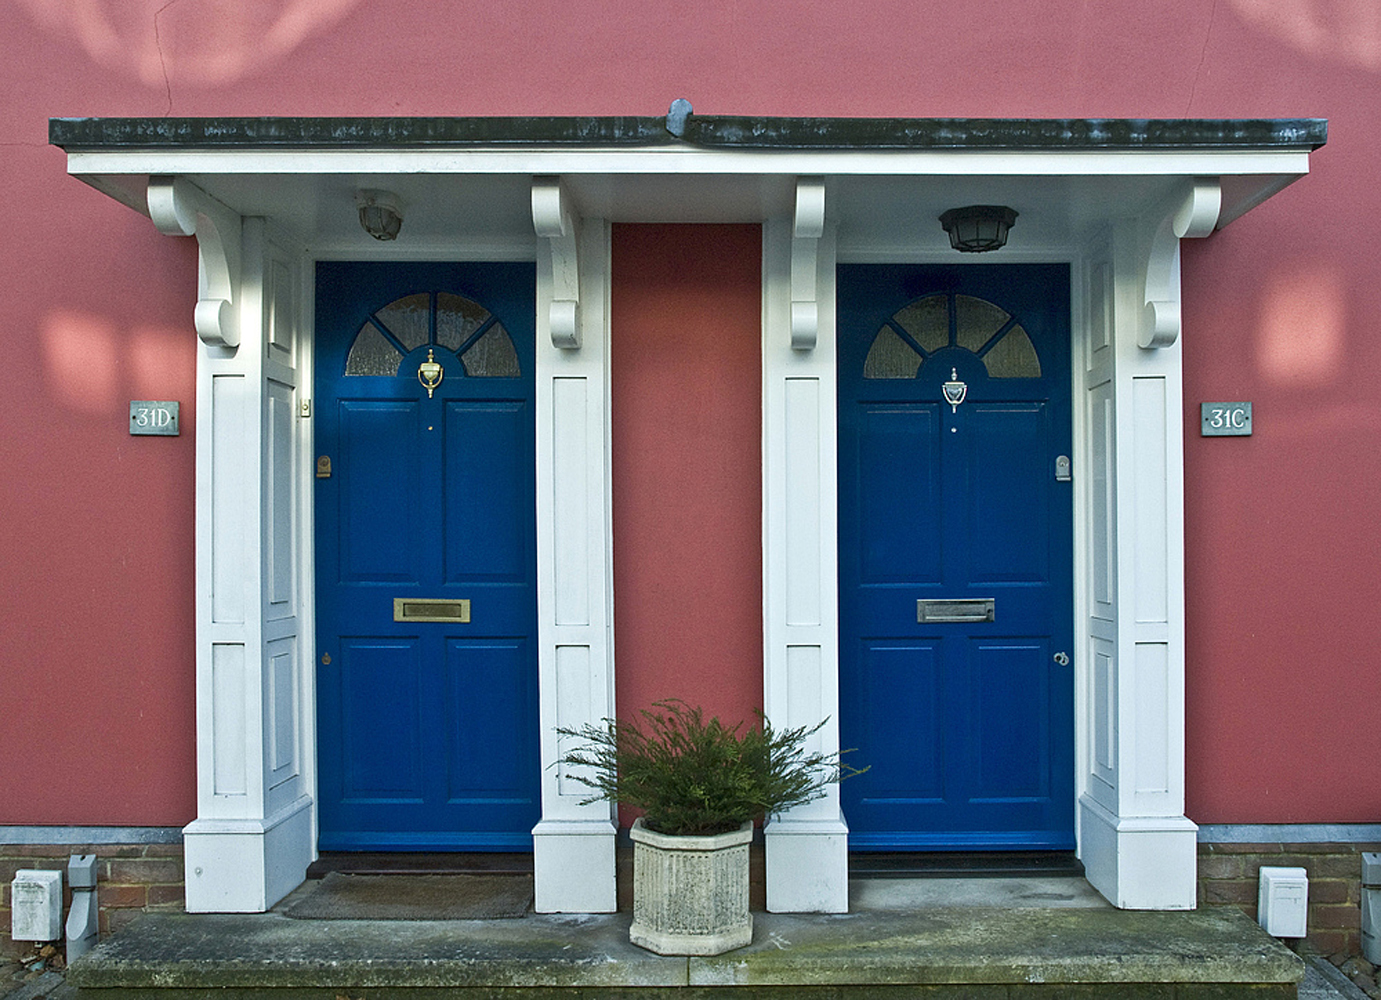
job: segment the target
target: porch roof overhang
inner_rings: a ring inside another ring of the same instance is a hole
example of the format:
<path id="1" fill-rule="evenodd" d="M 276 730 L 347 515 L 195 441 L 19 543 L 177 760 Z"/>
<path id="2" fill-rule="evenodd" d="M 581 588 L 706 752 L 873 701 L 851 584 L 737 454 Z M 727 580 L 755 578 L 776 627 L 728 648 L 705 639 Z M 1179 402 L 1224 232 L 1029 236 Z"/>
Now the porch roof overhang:
<path id="1" fill-rule="evenodd" d="M 87 118 L 50 120 L 50 142 L 67 151 L 69 173 L 146 215 L 149 177 L 180 175 L 241 216 L 265 216 L 306 244 L 331 251 L 374 245 L 355 220 L 354 194 L 361 188 L 383 188 L 400 196 L 408 209 L 400 246 L 441 249 L 463 240 L 532 242 L 531 179 L 560 174 L 579 213 L 622 222 L 755 222 L 792 213 L 798 176 L 825 177 L 830 217 L 840 224 L 840 248 L 848 247 L 851 232 L 867 232 L 873 244 L 945 243 L 936 218 L 946 208 L 977 202 L 1009 204 L 1022 214 L 1016 237 L 1044 244 L 1073 240 L 1111 219 L 1155 209 L 1197 178 L 1215 178 L 1221 190 L 1219 229 L 1308 172 L 1310 153 L 1326 142 L 1327 122 L 1321 119 L 1230 120 L 787 118 L 671 114 L 667 117 L 379 118 Z"/>

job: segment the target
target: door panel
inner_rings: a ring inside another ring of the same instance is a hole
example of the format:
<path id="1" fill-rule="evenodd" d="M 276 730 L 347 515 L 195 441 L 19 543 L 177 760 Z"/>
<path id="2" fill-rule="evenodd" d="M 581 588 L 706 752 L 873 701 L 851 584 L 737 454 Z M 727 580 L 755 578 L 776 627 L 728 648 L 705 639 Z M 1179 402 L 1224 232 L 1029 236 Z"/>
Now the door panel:
<path id="1" fill-rule="evenodd" d="M 1069 277 L 1066 265 L 844 265 L 839 268 L 840 739 L 872 770 L 840 786 L 853 850 L 1066 848 L 1073 847 L 1073 668 L 1054 659 L 1072 645 L 1072 485 L 1054 480 L 1056 456 L 1070 450 Z M 981 601 L 992 601 L 992 620 L 969 620 Z M 960 602 L 921 614 L 920 602 Z"/>
<path id="2" fill-rule="evenodd" d="M 325 262 L 318 264 L 316 454 L 330 460 L 329 474 L 316 480 L 320 847 L 332 850 L 526 850 L 540 813 L 537 731 L 533 358 L 535 271 L 533 264 L 378 264 Z M 398 619 L 393 602 L 399 598 L 416 603 L 443 602 L 469 610 L 448 620 Z"/>
<path id="3" fill-rule="evenodd" d="M 514 732 L 528 728 L 527 711 L 533 692 L 529 690 L 528 673 L 521 668 L 532 656 L 531 644 L 520 640 L 454 640 L 447 646 L 448 746 L 450 757 L 448 799 L 453 802 L 479 801 L 503 795 L 510 789 L 523 786 L 525 760 L 518 755 L 495 759 L 489 748 L 506 744 Z M 482 713 L 474 713 L 469 707 L 478 704 L 486 706 Z"/>
<path id="4" fill-rule="evenodd" d="M 340 642 L 338 694 L 330 707 L 339 709 L 328 718 L 341 734 L 342 799 L 351 803 L 421 801 L 423 795 L 420 715 L 420 650 L 417 641 L 351 639 Z M 336 685 L 327 686 L 336 695 Z"/>
<path id="5" fill-rule="evenodd" d="M 937 406 L 890 406 L 866 406 L 860 415 L 858 474 L 853 490 L 860 500 L 859 539 L 860 577 L 866 583 L 879 584 L 923 581 L 938 584 L 941 579 L 941 551 L 930 542 L 940 534 L 942 512 L 939 503 L 939 415 Z M 862 483 L 881 481 L 893 475 L 912 485 L 908 492 L 862 489 Z"/>
<path id="6" fill-rule="evenodd" d="M 532 432 L 534 414 L 526 403 L 475 402 L 449 402 L 445 412 L 445 496 L 456 498 L 443 512 L 445 531 L 445 582 L 452 583 L 473 580 L 520 583 L 526 578 L 530 557 L 525 521 L 514 517 L 513 512 L 535 501 L 525 490 L 527 474 L 518 464 L 531 453 L 521 445 Z"/>

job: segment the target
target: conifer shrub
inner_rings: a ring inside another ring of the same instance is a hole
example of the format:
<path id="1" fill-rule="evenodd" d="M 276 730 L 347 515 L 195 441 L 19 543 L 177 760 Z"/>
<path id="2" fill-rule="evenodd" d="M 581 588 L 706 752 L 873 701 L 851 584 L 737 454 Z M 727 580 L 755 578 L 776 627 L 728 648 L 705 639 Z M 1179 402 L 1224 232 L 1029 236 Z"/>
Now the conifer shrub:
<path id="1" fill-rule="evenodd" d="M 710 835 L 736 830 L 746 821 L 760 819 L 821 797 L 827 785 L 862 771 L 841 763 L 839 755 L 807 751 L 806 741 L 825 724 L 777 731 L 760 711 L 757 726 L 724 726 L 717 717 L 704 721 L 702 710 L 675 698 L 654 703 L 654 710 L 641 710 L 637 721 L 605 719 L 598 725 L 557 729 L 560 736 L 580 742 L 560 755 L 559 763 L 576 769 L 570 776 L 594 791 L 582 804 L 605 800 L 642 810 L 646 827 L 669 835 Z"/>

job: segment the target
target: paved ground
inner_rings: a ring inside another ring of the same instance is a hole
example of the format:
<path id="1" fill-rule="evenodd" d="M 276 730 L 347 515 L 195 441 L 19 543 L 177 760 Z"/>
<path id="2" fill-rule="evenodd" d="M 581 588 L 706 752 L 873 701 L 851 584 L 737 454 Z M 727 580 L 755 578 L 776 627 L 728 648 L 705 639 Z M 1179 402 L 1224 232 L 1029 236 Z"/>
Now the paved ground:
<path id="1" fill-rule="evenodd" d="M 589 951 L 606 973 L 637 968 L 640 976 L 675 986 L 685 976 L 704 985 L 775 981 L 804 972 L 812 982 L 829 982 L 832 968 L 864 958 L 870 981 L 882 983 L 915 960 L 918 934 L 925 934 L 925 948 L 935 961 L 971 976 L 975 941 L 999 953 L 988 958 L 1000 976 L 1003 962 L 1023 961 L 1022 974 L 1029 974 L 1034 954 L 1052 970 L 1071 959 L 1051 953 L 1050 940 L 1070 938 L 1081 927 L 1115 928 L 1109 939 L 1089 952 L 1117 952 L 1119 961 L 1140 960 L 1155 974 L 1173 975 L 1172 964 L 1191 965 L 1196 961 L 1194 949 L 1148 950 L 1136 957 L 1133 930 L 1150 930 L 1155 937 L 1157 920 L 1184 915 L 1135 914 L 1114 910 L 1081 879 L 1057 878 L 865 880 L 851 883 L 852 913 L 838 918 L 758 914 L 754 945 L 717 960 L 663 959 L 630 946 L 626 939 L 626 915 L 596 918 L 531 916 L 523 920 L 472 922 L 459 939 L 452 927 L 442 936 L 422 925 L 391 924 L 373 944 L 370 933 L 352 934 L 353 944 L 375 958 L 386 956 L 409 976 L 408 963 L 450 952 L 470 968 L 527 963 L 539 982 L 553 982 L 547 976 L 589 963 L 562 958 L 572 948 Z M 156 934 L 113 939 L 109 971 L 160 960 L 160 948 L 183 975 L 195 977 L 195 953 L 208 935 L 191 933 L 192 927 L 225 922 L 215 960 L 223 963 L 239 955 L 295 953 L 308 961 L 292 978 L 311 976 L 316 938 L 332 938 L 316 923 L 268 917 L 184 918 L 163 922 Z M 0 967 L 0 1000 L 71 1000 L 75 991 L 59 971 L 11 964 Z M 1309 966 L 1299 992 L 1300 1000 L 1368 1000 L 1340 971 L 1321 958 Z M 1213 910 L 1187 915 L 1211 930 Z M 263 935 L 289 935 L 272 945 Z M 1226 924 L 1212 933 L 1227 935 Z"/>

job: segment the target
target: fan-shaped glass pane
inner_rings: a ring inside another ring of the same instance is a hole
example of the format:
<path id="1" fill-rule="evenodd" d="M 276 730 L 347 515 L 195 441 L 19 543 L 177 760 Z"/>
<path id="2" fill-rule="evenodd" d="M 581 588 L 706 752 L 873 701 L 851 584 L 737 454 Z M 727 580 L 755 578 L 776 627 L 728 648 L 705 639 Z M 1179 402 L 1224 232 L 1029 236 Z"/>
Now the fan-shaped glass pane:
<path id="1" fill-rule="evenodd" d="M 911 303 L 897 313 L 893 318 L 902 329 L 912 336 L 927 354 L 949 346 L 948 296 L 939 294 L 922 298 Z"/>
<path id="2" fill-rule="evenodd" d="M 374 316 L 410 351 L 430 343 L 430 325 L 431 307 L 430 294 L 423 292 L 398 299 L 376 312 Z"/>
<path id="3" fill-rule="evenodd" d="M 921 356 L 895 332 L 888 327 L 883 327 L 876 336 L 865 360 L 863 373 L 865 379 L 898 379 L 915 377 L 923 360 Z"/>
<path id="4" fill-rule="evenodd" d="M 521 373 L 518 357 L 510 337 L 502 325 L 495 322 L 461 357 L 467 376 L 476 377 L 518 377 Z"/>
<path id="5" fill-rule="evenodd" d="M 1015 325 L 987 352 L 983 359 L 989 375 L 994 378 L 1041 378 L 1041 368 L 1038 356 L 1030 339 L 1023 327 Z"/>
<path id="6" fill-rule="evenodd" d="M 453 351 L 459 351 L 472 334 L 481 327 L 490 315 L 488 311 L 468 298 L 450 293 L 442 292 L 437 294 L 436 343 Z"/>
<path id="7" fill-rule="evenodd" d="M 965 295 L 956 295 L 956 341 L 958 346 L 973 352 L 980 350 L 1003 325 L 1011 318 L 1009 313 L 992 303 L 982 299 Z"/>
<path id="8" fill-rule="evenodd" d="M 398 351 L 373 324 L 367 322 L 357 334 L 348 353 L 345 370 L 345 375 L 380 376 L 396 376 L 403 356 Z"/>

